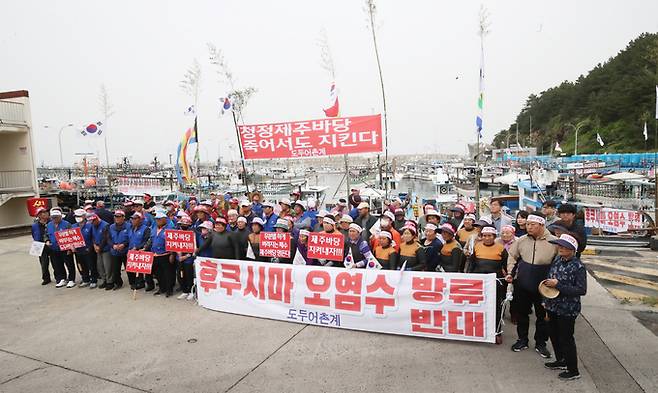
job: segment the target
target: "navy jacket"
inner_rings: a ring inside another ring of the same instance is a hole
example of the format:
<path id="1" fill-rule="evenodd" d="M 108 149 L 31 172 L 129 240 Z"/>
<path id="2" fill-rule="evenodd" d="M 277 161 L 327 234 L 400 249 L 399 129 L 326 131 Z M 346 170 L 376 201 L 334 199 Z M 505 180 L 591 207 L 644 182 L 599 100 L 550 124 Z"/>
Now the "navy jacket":
<path id="1" fill-rule="evenodd" d="M 585 295 L 587 290 L 587 276 L 586 269 L 580 260 L 575 256 L 568 260 L 564 260 L 558 255 L 553 261 L 549 269 L 548 278 L 554 278 L 558 280 L 557 288 L 560 293 L 555 299 L 545 299 L 545 308 L 550 311 L 562 316 L 577 317 L 581 310 L 581 304 L 580 297 Z"/>

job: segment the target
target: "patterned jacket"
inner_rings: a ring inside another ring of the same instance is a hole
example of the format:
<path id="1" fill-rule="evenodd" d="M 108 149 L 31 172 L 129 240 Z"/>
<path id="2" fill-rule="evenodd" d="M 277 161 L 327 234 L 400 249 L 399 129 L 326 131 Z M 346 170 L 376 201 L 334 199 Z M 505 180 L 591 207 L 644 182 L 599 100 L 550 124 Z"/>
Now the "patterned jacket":
<path id="1" fill-rule="evenodd" d="M 558 280 L 557 288 L 560 292 L 557 298 L 545 300 L 545 308 L 561 316 L 577 317 L 581 310 L 581 304 L 580 297 L 585 295 L 587 290 L 587 276 L 586 269 L 580 260 L 575 256 L 568 260 L 564 260 L 558 255 L 553 261 L 549 270 L 548 278 L 554 278 Z"/>

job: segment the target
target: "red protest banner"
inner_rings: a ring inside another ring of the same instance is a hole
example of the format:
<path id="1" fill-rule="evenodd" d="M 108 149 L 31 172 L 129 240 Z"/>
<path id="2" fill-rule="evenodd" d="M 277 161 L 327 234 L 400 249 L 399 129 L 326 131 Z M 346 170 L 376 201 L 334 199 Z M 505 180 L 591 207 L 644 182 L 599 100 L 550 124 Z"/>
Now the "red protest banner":
<path id="1" fill-rule="evenodd" d="M 193 231 L 176 230 L 168 229 L 165 232 L 165 248 L 167 252 L 174 252 L 193 253 L 195 249 L 195 235 Z"/>
<path id="2" fill-rule="evenodd" d="M 238 126 L 245 159 L 295 158 L 324 156 L 353 153 L 376 152 L 382 151 L 381 115 L 332 118 L 314 120 L 267 124 Z"/>
<path id="3" fill-rule="evenodd" d="M 55 232 L 55 236 L 58 244 L 61 250 L 70 250 L 74 251 L 76 248 L 85 247 L 86 244 L 79 227 L 74 228 L 66 229 Z"/>
<path id="4" fill-rule="evenodd" d="M 320 233 L 310 233 L 308 240 L 308 258 L 315 259 L 323 259 L 335 261 L 343 261 L 344 241 L 344 237 L 341 233 L 336 234 Z"/>
<path id="5" fill-rule="evenodd" d="M 153 260 L 154 258 L 154 253 L 150 252 L 133 250 L 129 250 L 127 255 L 126 272 L 140 273 L 147 274 L 151 274 Z"/>
<path id="6" fill-rule="evenodd" d="M 259 252 L 260 256 L 280 258 L 291 258 L 291 238 L 289 233 L 261 232 L 259 237 L 260 245 L 260 250 Z"/>

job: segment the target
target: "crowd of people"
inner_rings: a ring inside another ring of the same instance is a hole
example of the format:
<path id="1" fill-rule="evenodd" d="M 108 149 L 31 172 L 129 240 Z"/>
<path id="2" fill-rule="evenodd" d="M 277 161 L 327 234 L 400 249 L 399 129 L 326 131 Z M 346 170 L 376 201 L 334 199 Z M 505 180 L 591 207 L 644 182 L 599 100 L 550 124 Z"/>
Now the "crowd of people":
<path id="1" fill-rule="evenodd" d="M 87 201 L 78 209 L 68 210 L 57 207 L 39 210 L 32 228 L 33 240 L 46 243 L 40 260 L 43 286 L 51 282 L 50 269 L 52 265 L 56 288 L 84 287 L 117 290 L 125 284 L 122 275 L 129 250 L 145 250 L 155 255 L 151 274 L 126 273 L 130 288 L 171 297 L 178 282 L 179 299 L 194 300 L 194 262 L 197 256 L 279 263 L 292 263 L 301 256 L 305 264 L 341 268 L 365 268 L 368 261 L 375 259 L 382 269 L 462 273 L 495 273 L 497 277 L 496 318 L 500 321 L 508 284 L 513 284 L 513 298 L 510 311 L 517 328 L 518 339 L 511 348 L 515 353 L 528 348 L 529 316 L 533 309 L 536 317 L 534 338 L 535 350 L 544 358 L 552 357 L 546 343 L 550 337 L 556 360 L 545 364 L 547 368 L 564 370 L 559 378 L 570 379 L 579 377 L 573 331 L 576 318 L 580 311 L 580 297 L 586 293 L 586 272 L 579 258 L 587 243 L 584 227 L 576 220 L 576 206 L 546 201 L 541 212 L 519 211 L 515 218 L 507 216 L 499 199 L 489 203 L 490 214 L 477 218 L 474 206 L 458 203 L 440 213 L 433 204 L 426 204 L 420 217 L 410 217 L 403 201 L 397 198 L 387 203 L 382 214 L 377 217 L 371 213 L 369 204 L 361 200 L 357 189 L 346 199 L 341 199 L 330 211 L 322 209 L 314 199 L 305 200 L 296 192 L 276 203 L 264 201 L 260 193 L 254 192 L 240 199 L 228 194 L 211 193 L 208 199 L 200 200 L 193 196 L 156 205 L 148 193 L 143 199 L 127 200 L 120 209 L 109 211 L 102 201 Z M 345 237 L 344 257 L 350 255 L 352 264 L 308 258 L 308 241 L 310 232 L 339 233 Z M 259 256 L 260 232 L 286 232 L 291 234 L 290 258 L 272 258 Z M 197 248 L 194 253 L 171 253 L 165 248 L 165 229 L 194 230 Z M 73 250 L 60 250 L 55 234 L 59 230 L 80 227 L 86 246 Z M 542 284 L 560 291 L 558 297 L 551 299 L 544 298 L 537 288 Z M 76 282 L 76 270 L 82 278 Z"/>

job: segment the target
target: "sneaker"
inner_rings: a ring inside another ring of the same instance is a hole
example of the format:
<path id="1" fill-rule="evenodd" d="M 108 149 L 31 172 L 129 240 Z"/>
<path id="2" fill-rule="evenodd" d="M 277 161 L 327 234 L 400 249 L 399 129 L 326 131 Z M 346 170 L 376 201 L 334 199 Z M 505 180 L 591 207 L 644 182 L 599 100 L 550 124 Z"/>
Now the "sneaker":
<path id="1" fill-rule="evenodd" d="M 105 290 L 108 291 L 113 290 L 114 288 L 114 284 L 106 284 Z"/>
<path id="2" fill-rule="evenodd" d="M 512 344 L 511 350 L 515 352 L 519 352 L 523 350 L 528 349 L 528 345 L 527 341 L 519 339 L 513 346 Z"/>
<path id="3" fill-rule="evenodd" d="M 156 288 L 153 286 L 146 286 L 145 292 L 149 292 L 154 290 Z"/>
<path id="4" fill-rule="evenodd" d="M 99 285 L 98 286 L 99 289 L 103 289 L 108 285 L 104 282 Z"/>
<path id="5" fill-rule="evenodd" d="M 189 294 L 187 293 L 183 293 L 176 298 L 180 300 L 187 298 Z"/>
<path id="6" fill-rule="evenodd" d="M 84 282 L 84 281 L 80 283 L 79 286 L 81 288 L 89 286 L 89 282 Z"/>
<path id="7" fill-rule="evenodd" d="M 194 300 L 194 294 L 192 291 L 189 295 L 188 293 L 186 300 Z"/>
<path id="8" fill-rule="evenodd" d="M 546 345 L 538 345 L 535 347 L 535 351 L 543 358 L 551 358 L 551 352 L 547 349 Z"/>
<path id="9" fill-rule="evenodd" d="M 153 293 L 154 296 L 158 296 L 162 294 L 162 293 L 164 293 L 159 290 Z M 147 290 L 148 292 L 148 289 Z"/>
<path id="10" fill-rule="evenodd" d="M 579 379 L 580 377 L 580 375 L 578 371 L 565 371 L 561 373 L 557 376 L 562 380 L 572 380 Z"/>
<path id="11" fill-rule="evenodd" d="M 65 286 L 67 285 L 67 281 L 65 280 L 60 280 L 55 286 L 56 288 L 60 288 Z"/>
<path id="12" fill-rule="evenodd" d="M 72 280 L 71 282 L 70 280 L 66 286 L 68 288 L 72 288 L 76 286 L 76 282 Z"/>
<path id="13" fill-rule="evenodd" d="M 116 285 L 115 283 L 113 290 L 117 290 L 121 288 L 123 285 L 123 283 L 117 283 Z"/>
<path id="14" fill-rule="evenodd" d="M 90 289 L 94 289 L 97 288 L 98 284 L 97 286 L 97 283 L 91 283 L 89 286 Z"/>
<path id="15" fill-rule="evenodd" d="M 46 285 L 50 283 L 52 281 L 50 280 L 43 280 L 41 284 L 42 285 Z"/>
<path id="16" fill-rule="evenodd" d="M 545 368 L 553 370 L 566 370 L 566 362 L 563 360 L 560 360 L 556 361 L 544 363 Z"/>

